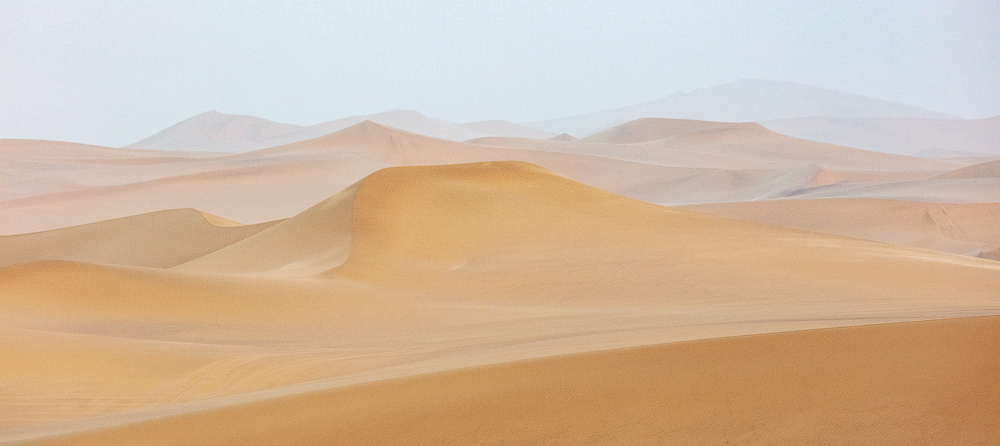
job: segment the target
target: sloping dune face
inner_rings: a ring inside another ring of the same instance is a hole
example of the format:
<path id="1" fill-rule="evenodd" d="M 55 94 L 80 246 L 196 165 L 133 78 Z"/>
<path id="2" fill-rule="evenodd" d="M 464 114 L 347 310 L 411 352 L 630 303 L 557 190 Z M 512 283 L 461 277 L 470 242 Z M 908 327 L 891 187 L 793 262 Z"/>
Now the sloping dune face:
<path id="1" fill-rule="evenodd" d="M 672 444 L 865 444 L 910 445 L 933 440 L 951 444 L 992 444 L 1000 440 L 995 418 L 1000 409 L 1000 358 L 996 343 L 1000 333 L 1000 317 L 852 327 L 728 338 L 533 360 L 338 389 L 313 391 L 279 398 L 218 408 L 35 443 L 51 445 L 185 444 L 204 445 L 230 443 L 380 445 L 443 444 L 655 445 Z"/>
<path id="2" fill-rule="evenodd" d="M 388 168 L 369 177 L 359 185 L 354 214 L 354 243 L 349 260 L 332 274 L 390 284 L 399 284 L 442 292 L 452 280 L 464 295 L 508 294 L 512 298 L 559 296 L 551 287 L 562 287 L 578 301 L 607 298 L 608 288 L 585 289 L 580 283 L 615 282 L 643 270 L 658 271 L 649 283 L 619 289 L 614 299 L 653 302 L 666 298 L 684 300 L 695 297 L 740 295 L 766 301 L 776 296 L 775 284 L 802 286 L 809 296 L 844 295 L 846 288 L 866 289 L 855 297 L 873 292 L 916 296 L 933 287 L 939 294 L 958 284 L 948 269 L 994 281 L 998 266 L 970 258 L 929 256 L 923 251 L 731 220 L 675 209 L 659 207 L 595 189 L 524 163 L 488 163 L 434 167 Z M 866 262 L 879 262 L 879 270 L 874 272 Z M 718 281 L 719 276 L 727 278 L 728 287 Z"/>
<path id="3" fill-rule="evenodd" d="M 118 431 L 141 443 L 178 443 L 201 425 L 210 430 L 194 442 L 238 442 L 241 434 L 212 427 L 246 422 L 254 426 L 244 432 L 265 442 L 307 443 L 348 441 L 355 429 L 395 436 L 376 427 L 391 423 L 403 432 L 416 427 L 411 414 L 447 421 L 457 413 L 469 416 L 434 434 L 468 439 L 466 429 L 492 433 L 488 419 L 506 420 L 484 395 L 497 395 L 497 404 L 525 404 L 540 413 L 562 413 L 566 420 L 605 419 L 581 401 L 627 402 L 626 395 L 670 384 L 650 379 L 673 376 L 674 365 L 700 371 L 740 369 L 745 363 L 704 363 L 695 352 L 678 356 L 593 356 L 596 361 L 634 361 L 636 376 L 605 388 L 608 366 L 559 360 L 544 366 L 457 372 L 469 367 L 686 340 L 863 324 L 999 314 L 1000 265 L 992 261 L 736 220 L 645 203 L 579 183 L 522 161 L 384 168 L 311 209 L 170 269 L 57 261 L 22 263 L 0 269 L 0 355 L 20 360 L 0 362 L 0 440 L 26 440 L 70 434 L 111 436 L 70 440 L 114 443 Z M 640 421 L 668 415 L 702 420 L 733 396 L 697 383 L 681 393 L 708 409 L 660 406 L 670 392 L 620 413 Z M 820 415 L 800 401 L 770 420 L 804 436 Z M 773 384 L 780 395 L 798 395 L 815 367 Z M 822 396 L 854 387 L 837 368 L 816 379 L 834 379 Z M 845 400 L 843 411 L 863 413 L 874 406 L 860 398 Z M 579 440 L 589 429 L 570 424 L 562 438 Z M 882 365 L 863 370 L 892 380 L 896 369 Z M 344 401 L 328 396 L 363 386 L 365 393 Z M 729 413 L 736 433 L 747 432 L 741 415 Z M 977 392 L 982 381 L 961 381 L 962 391 Z M 318 422 L 345 409 L 357 417 Z M 961 399 L 987 411 L 993 400 Z M 937 350 L 906 356 L 934 361 Z M 773 354 L 813 348 L 780 346 Z M 208 424 L 183 424 L 204 415 Z M 752 378 L 732 387 L 752 389 Z M 554 393 L 518 392 L 553 387 Z M 934 404 L 944 398 L 936 394 L 925 397 Z M 398 440 L 420 443 L 407 433 Z M 513 425 L 501 421 L 496 434 Z M 862 437 L 881 438 L 879 429 Z M 565 374 L 567 386 L 554 387 Z M 599 435 L 587 441 L 612 441 Z M 566 370 L 593 371 L 579 376 Z"/>

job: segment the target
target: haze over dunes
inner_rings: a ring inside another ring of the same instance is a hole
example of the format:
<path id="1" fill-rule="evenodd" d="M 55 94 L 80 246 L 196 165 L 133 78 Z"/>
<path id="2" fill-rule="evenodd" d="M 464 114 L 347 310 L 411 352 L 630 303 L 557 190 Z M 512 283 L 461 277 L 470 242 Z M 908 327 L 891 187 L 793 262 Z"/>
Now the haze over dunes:
<path id="1" fill-rule="evenodd" d="M 124 149 L 30 140 L 0 141 L 0 356 L 0 396 L 0 442 L 24 444 L 583 444 L 991 444 L 1000 441 L 1000 336 L 1000 161 L 990 157 L 930 158 L 817 141 L 779 133 L 754 120 L 804 115 L 942 118 L 932 111 L 853 95 L 774 82 L 744 81 L 636 106 L 532 127 L 499 120 L 456 124 L 406 110 L 357 116 L 304 126 L 212 112 L 193 117 Z"/>

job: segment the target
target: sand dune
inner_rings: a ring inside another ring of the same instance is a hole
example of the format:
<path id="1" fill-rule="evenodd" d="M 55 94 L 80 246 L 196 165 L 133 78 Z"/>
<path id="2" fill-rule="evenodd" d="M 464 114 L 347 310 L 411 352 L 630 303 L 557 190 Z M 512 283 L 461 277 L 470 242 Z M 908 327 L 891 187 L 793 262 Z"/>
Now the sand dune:
<path id="1" fill-rule="evenodd" d="M 984 178 L 995 179 L 1000 178 L 1000 160 L 995 161 L 990 161 L 960 168 L 935 176 L 935 179 L 969 179 Z"/>
<path id="2" fill-rule="evenodd" d="M 641 118 L 594 134 L 582 139 L 583 141 L 619 144 L 634 144 L 663 139 L 681 135 L 711 130 L 723 129 L 732 127 L 737 124 L 729 122 L 706 121 L 659 118 Z"/>
<path id="3" fill-rule="evenodd" d="M 932 203 L 873 199 L 832 199 L 777 200 L 746 202 L 720 203 L 689 206 L 684 208 L 712 214 L 770 224 L 831 233 L 960 254 L 987 257 L 990 250 L 1000 246 L 1000 203 L 958 204 Z"/>
<path id="4" fill-rule="evenodd" d="M 22 198 L 0 202 L 6 218 L 0 222 L 0 234 L 15 234 L 48 230 L 167 209 L 194 208 L 237 221 L 255 224 L 290 217 L 347 187 L 358 179 L 384 166 L 376 162 L 343 155 L 334 154 L 326 157 L 306 157 L 298 159 L 275 159 L 268 163 L 254 163 L 226 169 L 225 162 L 214 169 L 145 181 Z"/>
<path id="5" fill-rule="evenodd" d="M 864 197 L 954 202 L 993 202 L 992 189 L 979 184 L 924 182 L 924 178 L 965 166 L 960 162 L 930 160 L 871 152 L 781 136 L 752 123 L 736 124 L 650 119 L 624 125 L 616 131 L 656 135 L 675 134 L 667 138 L 631 144 L 584 141 L 566 141 L 517 138 L 479 138 L 467 144 L 397 130 L 369 121 L 317 138 L 241 154 L 169 158 L 158 152 L 145 153 L 148 157 L 89 160 L 50 160 L 13 169 L 0 203 L 6 218 L 0 222 L 0 235 L 36 232 L 167 209 L 194 208 L 243 222 L 256 223 L 287 218 L 330 196 L 380 168 L 395 165 L 424 165 L 521 159 L 600 188 L 658 204 L 690 204 L 797 196 Z"/>
<path id="6" fill-rule="evenodd" d="M 176 267 L 176 270 L 208 273 L 238 273 L 307 275 L 326 271 L 342 264 L 349 254 L 351 239 L 351 218 L 355 187 L 350 187 L 296 216 L 265 229 L 228 246 L 189 261 Z"/>
<path id="7" fill-rule="evenodd" d="M 843 92 L 822 89 L 794 83 L 763 80 L 741 80 L 715 87 L 699 89 L 686 93 L 680 92 L 662 99 L 650 102 L 575 116 L 527 123 L 527 125 L 555 133 L 565 132 L 576 135 L 589 135 L 635 119 L 646 118 L 668 118 L 731 122 L 743 122 L 818 116 L 843 117 L 907 117 L 945 119 L 953 117 L 891 101 L 880 100 Z"/>
<path id="8" fill-rule="evenodd" d="M 459 124 L 460 126 L 477 132 L 484 135 L 545 139 L 555 136 L 551 133 L 502 120 L 489 120 Z"/>
<path id="9" fill-rule="evenodd" d="M 822 185 L 817 187 L 807 187 L 795 192 L 794 196 L 800 198 L 868 198 L 900 200 L 937 203 L 1000 203 L 1000 180 L 992 178 L 941 179 L 928 178 L 923 180 L 886 182 L 878 181 L 865 181 Z"/>
<path id="10" fill-rule="evenodd" d="M 235 442 L 313 444 L 335 441 L 339 444 L 498 444 L 510 442 L 576 445 L 621 444 L 640 445 L 738 443 L 743 444 L 832 443 L 909 445 L 930 440 L 954 444 L 989 444 L 1000 440 L 994 416 L 1000 409 L 1000 362 L 995 347 L 1000 331 L 1000 319 L 993 317 L 844 328 L 740 337 L 592 353 L 468 369 L 342 388 L 324 389 L 220 407 L 36 442 L 29 444 L 218 444 Z"/>
<path id="11" fill-rule="evenodd" d="M 919 156 L 940 157 L 950 155 L 970 156 L 974 154 L 1000 156 L 1000 116 L 990 118 L 969 120 L 953 119 L 854 117 L 810 117 L 760 122 L 766 127 L 777 132 L 801 138 L 850 146 L 875 151 Z"/>
<path id="12" fill-rule="evenodd" d="M 181 154 L 169 152 L 124 149 L 58 141 L 17 139 L 0 139 L 0 158 L 8 162 L 47 160 L 56 159 L 80 161 L 98 159 L 118 159 L 143 158 L 156 156 L 181 157 L 194 157 L 207 155 L 195 152 Z"/>
<path id="13" fill-rule="evenodd" d="M 0 440 L 28 439 L 84 430 L 96 435 L 116 435 L 118 427 L 101 434 L 100 427 L 145 420 L 132 426 L 174 426 L 185 433 L 182 418 L 207 416 L 214 423 L 245 410 L 284 410 L 285 416 L 256 419 L 234 415 L 261 428 L 327 413 L 323 406 L 298 406 L 297 397 L 273 398 L 316 389 L 328 403 L 327 392 L 354 392 L 353 384 L 396 385 L 393 379 L 532 358 L 686 340 L 881 322 L 997 314 L 1000 267 L 993 261 L 729 219 L 641 202 L 578 183 L 528 163 L 493 162 L 443 166 L 397 167 L 380 170 L 344 192 L 295 217 L 173 269 L 37 261 L 0 268 L 0 350 L 23 359 L 0 367 Z M 148 240 L 157 249 L 188 250 L 165 239 Z M 519 387 L 500 379 L 492 391 L 502 393 Z M 543 387 L 562 371 L 554 370 L 538 376 Z M 792 378 L 773 384 L 782 389 L 800 389 Z M 960 382 L 963 393 L 977 390 L 973 381 Z M 474 398 L 461 384 L 454 397 Z M 555 358 L 554 363 L 579 368 L 579 364 Z M 622 403 L 637 390 L 621 390 Z M 375 405 L 401 400 L 365 399 Z M 908 411 L 901 419 L 922 420 Z M 148 355 L 149 363 L 131 364 Z M 576 393 L 568 386 L 553 391 Z M 606 395 L 596 387 L 592 398 Z M 216 430 L 201 437 L 210 442 Z"/>
<path id="14" fill-rule="evenodd" d="M 718 127 L 682 134 L 662 141 L 662 144 L 650 143 L 664 147 L 673 147 L 712 153 L 725 153 L 740 156 L 802 163 L 811 162 L 827 168 L 870 170 L 915 170 L 932 171 L 945 168 L 950 164 L 945 162 L 869 151 L 793 138 L 773 132 L 756 123 L 740 123 L 725 127 Z"/>
<path id="15" fill-rule="evenodd" d="M 894 171 L 910 171 L 925 172 L 925 177 L 937 172 L 958 167 L 958 163 L 879 153 L 788 137 L 771 131 L 755 123 L 732 123 L 655 118 L 645 118 L 620 125 L 572 143 L 503 138 L 484 138 L 472 141 L 479 144 L 542 150 L 581 153 L 671 166 L 723 168 L 727 169 L 750 168 L 791 169 L 810 163 L 826 168 L 859 170 L 871 172 Z"/>
<path id="16" fill-rule="evenodd" d="M 230 152 L 245 152 L 303 141 L 334 133 L 366 121 L 370 121 L 407 131 L 452 141 L 460 141 L 489 136 L 512 136 L 538 138 L 548 138 L 554 134 L 526 126 L 499 120 L 460 124 L 429 117 L 413 110 L 393 110 L 376 114 L 353 116 L 306 126 L 280 123 L 252 116 L 228 114 L 211 111 L 188 118 L 128 147 L 136 149 Z"/>
<path id="17" fill-rule="evenodd" d="M 567 133 L 561 133 L 561 134 L 548 138 L 555 141 L 575 141 L 579 139 L 579 138 L 573 136 Z"/>
<path id="18" fill-rule="evenodd" d="M 233 152 L 243 151 L 275 145 L 295 139 L 294 135 L 306 131 L 305 127 L 297 125 L 281 123 L 251 116 L 227 114 L 213 110 L 186 119 L 142 140 L 129 145 L 126 147 L 140 149 Z"/>
<path id="19" fill-rule="evenodd" d="M 156 212 L 61 229 L 13 236 L 0 236 L 0 266 L 46 260 L 68 260 L 92 263 L 153 267 L 162 268 L 172 267 L 215 251 L 259 232 L 274 224 L 268 223 L 246 226 L 192 209 L 178 209 Z"/>

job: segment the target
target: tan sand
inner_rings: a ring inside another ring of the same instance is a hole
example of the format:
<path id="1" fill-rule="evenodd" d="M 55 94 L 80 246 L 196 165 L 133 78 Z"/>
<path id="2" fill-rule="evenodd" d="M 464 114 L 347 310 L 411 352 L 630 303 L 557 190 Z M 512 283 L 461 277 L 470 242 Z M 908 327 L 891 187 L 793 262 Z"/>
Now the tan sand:
<path id="1" fill-rule="evenodd" d="M 999 314 L 1000 266 L 996 262 L 906 247 L 728 219 L 645 203 L 586 186 L 527 163 L 496 162 L 445 166 L 389 168 L 370 175 L 352 189 L 297 216 L 172 270 L 49 261 L 0 268 L 0 350 L 21 360 L 0 365 L 0 440 L 29 439 L 64 432 L 90 431 L 132 420 L 156 420 L 172 414 L 185 417 L 238 402 L 516 360 L 694 339 L 883 322 Z M 177 246 L 175 239 L 149 236 L 144 242 L 154 251 Z M 284 420 L 310 422 L 290 407 Z M 256 424 L 264 429 L 278 417 L 267 417 Z M 599 390 L 590 397 L 614 397 Z"/>
<path id="2" fill-rule="evenodd" d="M 692 131 L 667 138 L 634 144 L 622 144 L 513 138 L 482 138 L 469 145 L 397 130 L 368 121 L 319 138 L 243 154 L 166 156 L 161 152 L 98 148 L 85 149 L 91 158 L 21 160 L 3 176 L 7 186 L 0 193 L 0 205 L 5 217 L 0 223 L 0 235 L 36 232 L 168 209 L 193 208 L 241 222 L 258 223 L 291 217 L 334 194 L 380 168 L 395 165 L 424 165 L 501 160 L 520 160 L 537 164 L 589 185 L 658 204 L 690 204 L 801 196 L 828 197 L 870 197 L 952 202 L 990 202 L 996 197 L 986 177 L 952 181 L 943 187 L 937 182 L 925 182 L 925 178 L 961 167 L 962 163 L 888 155 L 785 137 L 755 125 L 656 119 L 624 124 L 619 131 L 639 127 L 660 136 L 668 132 Z M 58 143 L 34 142 L 44 148 L 40 153 L 57 152 Z M 94 153 L 106 151 L 119 155 L 100 157 Z M 25 145 L 18 153 L 31 153 Z"/>
<path id="3" fill-rule="evenodd" d="M 990 161 L 977 164 L 956 169 L 936 176 L 935 179 L 965 179 L 988 178 L 995 179 L 1000 178 L 1000 160 L 996 161 Z"/>
<path id="4" fill-rule="evenodd" d="M 485 135 L 516 137 L 543 139 L 553 137 L 552 133 L 547 132 L 522 125 L 502 120 L 488 120 L 459 124 L 459 126 L 465 128 L 478 132 Z"/>
<path id="5" fill-rule="evenodd" d="M 540 359 L 311 392 L 198 411 L 29 444 L 113 445 L 118 444 L 320 444 L 331 442 L 342 445 L 483 444 L 550 444 L 554 445 L 771 444 L 989 444 L 1000 441 L 996 415 L 1000 410 L 1000 358 L 997 354 L 1000 318 L 992 317 L 816 330 L 709 340 Z"/>
<path id="6" fill-rule="evenodd" d="M 272 226 L 275 222 L 252 225 L 244 225 L 192 209 L 177 209 L 133 216 L 61 229 L 11 236 L 0 236 L 0 266 L 44 260 L 66 260 L 93 263 L 168 268 L 208 254 L 248 237 Z"/>
<path id="7" fill-rule="evenodd" d="M 718 203 L 689 206 L 684 208 L 712 214 L 770 224 L 831 233 L 966 255 L 979 256 L 996 246 L 1000 246 L 1000 203 L 962 204 L 934 203 L 873 199 L 832 199 L 775 200 L 748 202 Z"/>
<path id="8" fill-rule="evenodd" d="M 932 157 L 943 157 L 985 155 L 1000 156 L 1000 116 L 981 119 L 880 118 L 874 117 L 836 118 L 820 116 L 814 117 L 761 121 L 763 125 L 777 132 L 797 137 L 883 152 Z"/>

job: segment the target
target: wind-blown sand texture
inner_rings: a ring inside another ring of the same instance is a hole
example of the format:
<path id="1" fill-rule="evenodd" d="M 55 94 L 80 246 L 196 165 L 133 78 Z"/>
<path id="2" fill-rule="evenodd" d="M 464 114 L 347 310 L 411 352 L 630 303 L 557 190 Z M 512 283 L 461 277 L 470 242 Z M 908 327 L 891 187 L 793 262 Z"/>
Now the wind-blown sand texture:
<path id="1" fill-rule="evenodd" d="M 212 113 L 161 134 L 150 141 L 213 141 L 243 153 L 169 152 L 19 140 L 0 140 L 0 358 L 0 441 L 36 444 L 843 444 L 991 444 L 1000 441 L 1000 344 L 1000 224 L 997 164 L 984 159 L 942 160 L 881 153 L 784 136 L 754 124 L 644 118 L 580 138 L 547 134 L 500 121 L 453 125 L 403 111 L 384 115 L 454 132 L 509 132 L 463 142 L 414 133 L 354 117 L 315 126 L 337 128 L 309 139 L 271 143 L 305 129 Z"/>

